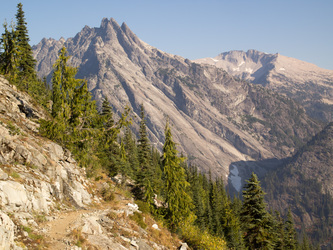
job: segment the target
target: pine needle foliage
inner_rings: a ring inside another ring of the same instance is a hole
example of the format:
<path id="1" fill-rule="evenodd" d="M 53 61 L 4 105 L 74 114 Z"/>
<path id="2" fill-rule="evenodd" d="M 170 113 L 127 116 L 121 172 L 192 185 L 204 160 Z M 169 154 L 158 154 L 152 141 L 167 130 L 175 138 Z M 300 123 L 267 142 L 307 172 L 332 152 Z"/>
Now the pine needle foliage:
<path id="1" fill-rule="evenodd" d="M 165 129 L 165 142 L 163 148 L 163 157 L 162 162 L 164 171 L 165 191 L 166 200 L 167 206 L 167 213 L 166 217 L 170 227 L 174 229 L 178 227 L 183 222 L 192 214 L 191 210 L 193 207 L 192 200 L 187 191 L 190 185 L 186 180 L 185 170 L 179 165 L 185 160 L 178 156 L 178 152 L 176 148 L 176 145 L 172 138 L 171 129 L 169 125 L 169 121 L 167 121 Z"/>
<path id="2" fill-rule="evenodd" d="M 260 183 L 256 175 L 252 173 L 251 177 L 248 181 L 243 192 L 243 196 L 244 200 L 241 213 L 241 220 L 245 229 L 244 239 L 246 246 L 250 249 L 273 249 L 272 234 L 273 231 L 272 226 L 272 220 L 271 215 L 267 212 L 266 208 L 266 204 L 264 201 L 264 193 L 260 187 Z"/>

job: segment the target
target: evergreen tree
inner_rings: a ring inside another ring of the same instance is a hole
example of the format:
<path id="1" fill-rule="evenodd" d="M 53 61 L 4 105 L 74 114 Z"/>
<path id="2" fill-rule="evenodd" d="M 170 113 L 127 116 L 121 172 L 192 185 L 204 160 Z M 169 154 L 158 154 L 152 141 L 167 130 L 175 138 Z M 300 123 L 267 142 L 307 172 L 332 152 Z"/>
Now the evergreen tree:
<path id="1" fill-rule="evenodd" d="M 282 218 L 281 217 L 279 212 L 277 211 L 275 211 L 273 221 L 273 232 L 272 232 L 274 244 L 274 249 L 278 250 L 282 250 L 285 249 L 285 243 L 284 239 L 285 235 L 284 223 Z M 292 249 L 294 248 L 289 248 Z M 287 249 L 289 249 L 288 247 Z"/>
<path id="2" fill-rule="evenodd" d="M 146 125 L 144 107 L 142 103 L 141 107 L 141 111 L 140 115 L 141 119 L 139 132 L 138 147 L 137 145 L 138 153 L 139 169 L 138 174 L 136 179 L 137 181 L 138 186 L 143 190 L 147 187 L 148 183 L 148 180 L 152 180 L 153 179 L 153 175 L 151 163 L 151 149 L 147 133 Z M 152 185 L 151 181 L 149 185 Z"/>
<path id="3" fill-rule="evenodd" d="M 188 180 L 190 184 L 191 190 L 191 197 L 195 208 L 194 210 L 196 217 L 196 225 L 202 230 L 206 229 L 205 216 L 205 204 L 204 202 L 205 192 L 203 188 L 201 175 L 197 173 L 199 172 L 198 171 L 196 167 L 191 166 L 190 168 L 189 166 L 188 176 Z"/>
<path id="4" fill-rule="evenodd" d="M 67 56 L 67 51 L 65 47 L 60 50 L 58 59 L 53 66 L 54 70 L 52 78 L 52 101 L 53 101 L 51 114 L 54 120 L 42 122 L 41 131 L 50 138 L 61 142 L 70 147 L 73 144 L 80 145 L 81 149 L 90 141 L 92 136 L 96 131 L 92 130 L 98 117 L 95 102 L 91 100 L 91 96 L 88 90 L 86 81 L 79 79 L 75 79 L 77 69 L 68 65 L 69 56 Z"/>
<path id="5" fill-rule="evenodd" d="M 237 250 L 240 249 L 245 249 L 244 243 L 242 235 L 242 230 L 240 219 L 232 208 L 231 200 L 229 199 L 228 199 L 224 208 L 223 213 L 223 234 L 227 242 L 227 244 L 228 248 Z"/>
<path id="6" fill-rule="evenodd" d="M 210 229 L 213 234 L 221 236 L 223 235 L 222 227 L 221 222 L 222 211 L 224 207 L 223 208 L 224 203 L 222 199 L 221 194 L 218 189 L 217 184 L 218 183 L 214 182 L 210 179 L 210 191 L 209 193 L 210 205 L 212 212 L 212 222 L 211 227 Z"/>
<path id="7" fill-rule="evenodd" d="M 141 119 L 139 132 L 138 147 L 138 158 L 140 166 L 141 172 L 142 170 L 144 171 L 149 168 L 150 162 L 150 154 L 151 148 L 150 150 L 150 145 L 147 133 L 145 115 L 144 107 L 142 103 L 141 108 L 140 117 Z"/>
<path id="8" fill-rule="evenodd" d="M 286 219 L 285 226 L 284 241 L 284 245 L 286 248 L 287 249 L 297 249 L 297 243 L 296 232 L 292 215 L 290 210 L 288 210 L 287 221 Z"/>
<path id="9" fill-rule="evenodd" d="M 166 218 L 168 221 L 171 228 L 175 229 L 179 226 L 181 222 L 186 220 L 191 214 L 192 202 L 191 197 L 188 195 L 187 190 L 190 184 L 186 181 L 185 170 L 180 165 L 184 159 L 178 157 L 178 152 L 175 144 L 172 138 L 171 131 L 168 120 L 165 129 L 165 142 L 163 148 L 163 157 L 162 162 L 164 170 L 166 202 L 167 202 L 167 213 Z"/>
<path id="10" fill-rule="evenodd" d="M 125 145 L 122 139 L 120 146 L 120 154 L 119 171 L 122 175 L 122 184 L 124 184 L 126 177 L 130 176 L 130 168 L 129 163 L 127 157 L 125 146 Z"/>
<path id="11" fill-rule="evenodd" d="M 6 21 L 3 26 L 4 26 L 5 31 L 2 35 L 0 42 L 2 51 L 0 55 L 0 73 L 5 74 L 3 75 L 9 76 L 10 80 L 14 81 L 15 82 L 17 77 L 18 71 L 18 61 L 17 42 L 16 33 L 14 29 L 14 25 L 12 23 L 10 32 L 8 29 Z"/>
<path id="12" fill-rule="evenodd" d="M 125 131 L 124 140 L 124 145 L 126 153 L 126 157 L 128 161 L 130 167 L 129 176 L 133 178 L 133 180 L 136 176 L 138 172 L 139 163 L 138 161 L 137 150 L 136 141 L 134 137 L 133 139 L 133 135 L 129 127 L 126 127 Z"/>
<path id="13" fill-rule="evenodd" d="M 299 248 L 301 250 L 312 250 L 313 248 L 311 243 L 310 243 L 308 238 L 305 232 L 303 232 L 302 241 L 302 242 Z"/>
<path id="14" fill-rule="evenodd" d="M 272 236 L 272 220 L 270 215 L 266 209 L 266 205 L 264 201 L 264 193 L 261 188 L 257 177 L 253 172 L 249 180 L 248 180 L 243 193 L 244 202 L 242 207 L 241 218 L 245 232 L 244 238 L 246 246 L 251 249 L 270 249 L 273 247 Z"/>
<path id="15" fill-rule="evenodd" d="M 21 83 L 25 84 L 25 88 L 28 90 L 29 89 L 28 82 L 32 80 L 36 80 L 36 74 L 35 69 L 36 61 L 33 57 L 33 52 L 31 47 L 29 44 L 29 40 L 30 40 L 28 35 L 27 24 L 25 20 L 25 14 L 22 8 L 23 8 L 22 2 L 17 5 L 16 22 L 17 20 L 16 27 L 17 44 L 18 50 L 18 58 L 19 58 L 18 62 L 19 75 L 21 79 Z"/>

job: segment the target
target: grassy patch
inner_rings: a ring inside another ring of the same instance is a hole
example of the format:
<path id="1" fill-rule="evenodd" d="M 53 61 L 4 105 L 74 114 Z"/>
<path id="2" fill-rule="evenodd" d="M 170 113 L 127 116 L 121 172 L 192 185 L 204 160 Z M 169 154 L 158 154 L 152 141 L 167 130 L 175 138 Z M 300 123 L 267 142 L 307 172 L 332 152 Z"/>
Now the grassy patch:
<path id="1" fill-rule="evenodd" d="M 16 172 L 14 171 L 10 173 L 10 176 L 15 179 L 19 179 L 20 177 L 20 175 Z"/>
<path id="2" fill-rule="evenodd" d="M 10 135 L 19 135 L 21 133 L 19 128 L 15 126 L 12 122 L 8 122 L 7 126 L 6 126 L 9 130 Z"/>
<path id="3" fill-rule="evenodd" d="M 79 247 L 82 247 L 86 240 L 84 236 L 83 237 L 82 233 L 80 229 L 74 229 L 71 233 L 72 237 L 73 236 L 75 240 L 75 245 Z"/>
<path id="4" fill-rule="evenodd" d="M 147 224 L 144 222 L 143 218 L 144 218 L 142 214 L 137 212 L 134 212 L 134 214 L 130 216 L 129 215 L 130 219 L 131 219 L 137 223 L 141 228 L 145 229 L 147 228 Z"/>

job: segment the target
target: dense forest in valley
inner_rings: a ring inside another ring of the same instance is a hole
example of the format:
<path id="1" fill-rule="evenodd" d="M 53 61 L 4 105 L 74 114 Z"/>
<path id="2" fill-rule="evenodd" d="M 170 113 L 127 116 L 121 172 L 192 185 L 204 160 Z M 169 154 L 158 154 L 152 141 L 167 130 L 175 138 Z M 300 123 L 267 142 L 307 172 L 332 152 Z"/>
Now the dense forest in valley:
<path id="1" fill-rule="evenodd" d="M 0 73 L 19 89 L 28 93 L 49 112 L 49 119 L 40 121 L 40 135 L 48 138 L 71 150 L 80 166 L 85 168 L 89 177 L 96 180 L 103 178 L 103 174 L 113 177 L 120 174 L 122 178 L 122 187 L 130 190 L 143 212 L 148 212 L 168 226 L 171 232 L 176 233 L 194 249 L 314 249 L 305 234 L 299 242 L 291 213 L 284 219 L 277 211 L 268 211 L 264 198 L 265 194 L 256 175 L 252 174 L 244 189 L 242 197 L 230 197 L 226 191 L 222 178 L 214 178 L 210 175 L 199 172 L 197 166 L 188 166 L 184 157 L 178 151 L 172 136 L 172 126 L 166 118 L 165 125 L 165 139 L 162 153 L 151 145 L 147 134 L 144 105 L 141 105 L 141 120 L 139 133 L 136 137 L 131 131 L 131 111 L 128 107 L 116 120 L 110 100 L 104 98 L 102 105 L 99 109 L 89 93 L 86 80 L 74 78 L 78 70 L 67 63 L 69 58 L 65 46 L 60 50 L 58 59 L 53 67 L 53 75 L 50 85 L 44 80 L 38 79 L 35 69 L 35 61 L 32 55 L 22 4 L 18 4 L 15 24 L 4 24 L 5 31 L 1 38 Z M 109 189 L 104 191 L 104 200 L 113 199 Z M 131 185 L 126 184 L 129 179 L 133 181 Z"/>

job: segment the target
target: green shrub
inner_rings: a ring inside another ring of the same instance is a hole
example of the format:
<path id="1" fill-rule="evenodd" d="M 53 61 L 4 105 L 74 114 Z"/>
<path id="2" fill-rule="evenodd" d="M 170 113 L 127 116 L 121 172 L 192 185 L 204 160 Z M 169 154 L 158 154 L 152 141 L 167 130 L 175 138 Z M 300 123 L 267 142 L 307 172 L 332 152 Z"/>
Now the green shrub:
<path id="1" fill-rule="evenodd" d="M 209 250 L 210 249 L 214 250 L 221 249 L 227 249 L 225 240 L 224 239 L 220 237 L 214 236 L 205 231 L 204 232 L 192 224 L 188 223 L 184 223 L 182 227 L 181 228 L 181 233 L 183 240 L 187 242 L 189 246 L 195 249 L 205 249 Z"/>

